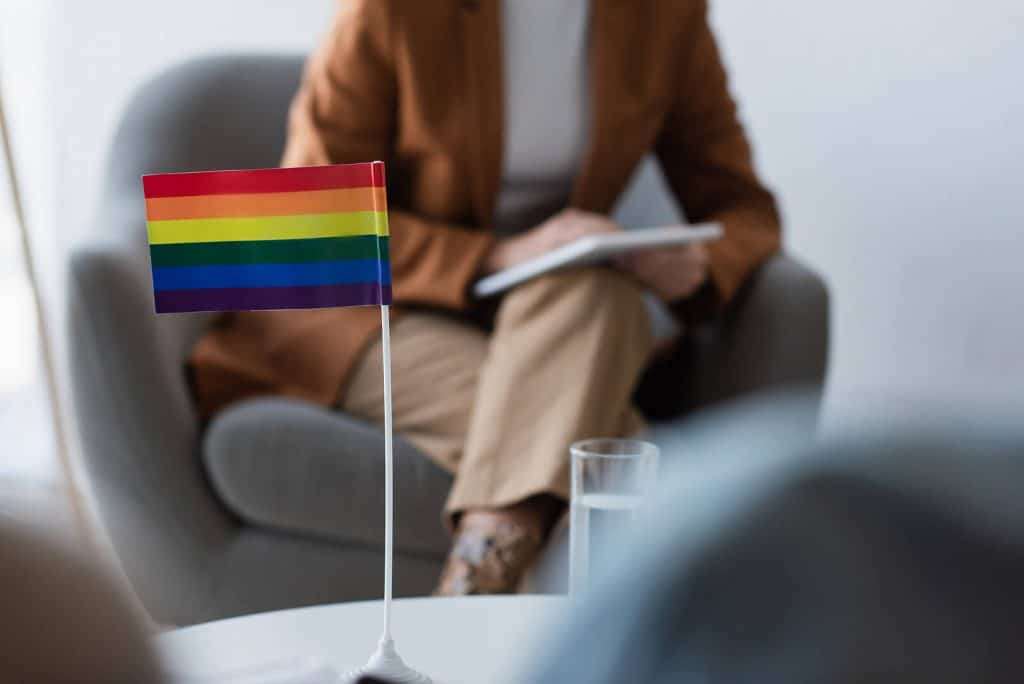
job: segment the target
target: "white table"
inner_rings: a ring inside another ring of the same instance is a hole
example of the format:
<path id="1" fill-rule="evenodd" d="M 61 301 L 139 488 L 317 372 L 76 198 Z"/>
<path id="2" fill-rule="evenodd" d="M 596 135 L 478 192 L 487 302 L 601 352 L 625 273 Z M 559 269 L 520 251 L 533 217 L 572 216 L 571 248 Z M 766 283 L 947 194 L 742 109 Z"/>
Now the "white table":
<path id="1" fill-rule="evenodd" d="M 547 637 L 569 610 L 566 598 L 543 596 L 396 599 L 393 606 L 393 634 L 398 651 L 409 665 L 430 676 L 436 684 L 469 684 L 515 682 L 532 666 Z M 215 674 L 302 657 L 318 657 L 342 672 L 363 664 L 374 649 L 381 632 L 383 613 L 381 601 L 319 606 L 281 611 L 218 621 L 167 632 L 154 640 L 161 656 L 172 670 L 192 674 Z"/>

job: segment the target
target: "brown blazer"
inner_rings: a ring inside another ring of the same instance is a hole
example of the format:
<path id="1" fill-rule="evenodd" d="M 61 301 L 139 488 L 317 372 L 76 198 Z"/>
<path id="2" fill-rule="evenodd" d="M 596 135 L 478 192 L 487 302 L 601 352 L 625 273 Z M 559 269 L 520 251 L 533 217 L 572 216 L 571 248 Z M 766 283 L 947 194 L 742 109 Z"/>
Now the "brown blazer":
<path id="1" fill-rule="evenodd" d="M 351 0 L 343 3 L 332 31 L 308 63 L 304 80 L 293 102 L 283 164 L 292 166 L 384 160 L 388 163 L 391 249 L 395 302 L 465 312 L 473 303 L 467 291 L 494 240 L 491 229 L 502 165 L 503 111 L 501 0 Z M 702 292 L 676 307 L 684 318 L 705 318 L 727 303 L 754 268 L 779 248 L 779 219 L 773 198 L 757 179 L 706 14 L 706 0 L 591 0 L 590 48 L 592 133 L 570 200 L 571 206 L 595 212 L 609 212 L 645 154 L 655 152 L 670 186 L 692 222 L 715 220 L 725 224 L 726 238 L 711 245 L 711 278 Z M 326 405 L 336 401 L 361 350 L 380 329 L 376 307 L 228 314 L 196 345 L 191 361 L 195 391 L 205 417 L 239 398 L 261 394 L 290 395 Z"/>

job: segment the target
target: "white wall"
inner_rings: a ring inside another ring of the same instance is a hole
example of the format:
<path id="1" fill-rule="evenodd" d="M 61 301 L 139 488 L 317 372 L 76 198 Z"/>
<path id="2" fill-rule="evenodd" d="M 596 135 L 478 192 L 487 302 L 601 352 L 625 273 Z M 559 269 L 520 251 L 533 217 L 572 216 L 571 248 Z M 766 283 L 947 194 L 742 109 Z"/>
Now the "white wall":
<path id="1" fill-rule="evenodd" d="M 91 230 L 106 156 L 117 122 L 130 95 L 142 81 L 185 59 L 204 54 L 248 51 L 305 53 L 315 45 L 333 12 L 334 0 L 183 0 L 159 3 L 122 0 L 9 0 L 11 20 L 8 25 L 14 27 L 31 19 L 41 40 L 34 53 L 42 53 L 43 59 L 17 59 L 33 50 L 33 46 L 13 44 L 14 56 L 44 91 L 33 98 L 40 106 L 39 111 L 18 119 L 32 139 L 25 147 L 51 155 L 50 171 L 37 174 L 34 189 L 58 208 L 53 216 L 41 211 L 40 221 L 51 226 L 55 242 L 41 251 L 62 261 L 65 248 Z M 61 267 L 49 268 L 51 298 L 59 299 Z"/>
<path id="2" fill-rule="evenodd" d="M 834 403 L 854 412 L 906 413 L 908 401 L 942 402 L 957 396 L 975 400 L 998 395 L 1024 397 L 1024 320 L 1019 299 L 1024 293 L 1024 203 L 1024 91 L 1022 87 L 1024 5 L 1018 0 L 981 0 L 970 4 L 921 0 L 839 2 L 719 0 L 714 15 L 765 175 L 779 192 L 787 219 L 789 247 L 825 272 L 834 294 L 834 348 L 831 386 Z"/>
<path id="3" fill-rule="evenodd" d="M 1024 395 L 1024 322 L 1017 299 L 1023 292 L 1024 208 L 1019 197 L 1024 186 L 1024 100 L 1019 73 L 1024 61 L 1024 43 L 1019 38 L 1024 6 L 1017 0 L 940 3 L 923 0 L 831 2 L 816 0 L 715 0 L 713 15 L 765 176 L 779 192 L 787 219 L 789 248 L 825 273 L 834 297 L 834 349 L 829 401 L 842 413 L 894 407 L 916 397 L 938 402 L 949 396 Z M 131 88 L 161 68 L 194 54 L 242 50 L 305 51 L 315 43 L 333 9 L 333 0 L 179 0 L 171 4 L 119 0 L 5 0 L 40 8 L 47 49 L 41 64 L 47 93 L 42 130 L 52 135 L 55 178 L 38 175 L 40 195 L 57 199 L 58 215 L 51 218 L 52 260 L 64 257 L 59 247 L 80 237 L 94 214 L 96 191 L 113 128 Z"/>
<path id="4" fill-rule="evenodd" d="M 99 190 L 112 136 L 127 100 L 140 83 L 173 64 L 197 55 L 245 51 L 305 53 L 316 44 L 334 10 L 335 0 L 182 0 L 160 3 L 123 0 L 0 0 L 0 74 L 11 121 L 37 261 L 52 330 L 64 333 L 65 263 L 69 248 L 93 230 Z M 67 338 L 61 333 L 56 348 L 65 399 L 67 394 Z"/>
<path id="5" fill-rule="evenodd" d="M 47 77 L 52 71 L 56 55 L 46 47 L 51 28 L 52 10 L 47 4 L 28 0 L 4 0 L 0 5 L 0 84 L 12 137 L 12 147 L 19 169 L 23 204 L 30 224 L 44 228 L 35 232 L 35 244 L 47 271 L 57 271 L 57 235 L 53 229 L 56 207 L 48 195 L 54 191 L 58 163 L 50 119 L 47 115 L 50 103 L 51 79 Z"/>

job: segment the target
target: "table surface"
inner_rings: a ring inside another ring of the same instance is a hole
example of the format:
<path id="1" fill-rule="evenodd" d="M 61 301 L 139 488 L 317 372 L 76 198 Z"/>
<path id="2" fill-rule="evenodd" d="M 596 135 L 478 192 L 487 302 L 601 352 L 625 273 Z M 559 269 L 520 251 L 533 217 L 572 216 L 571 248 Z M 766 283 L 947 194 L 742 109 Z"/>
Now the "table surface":
<path id="1" fill-rule="evenodd" d="M 436 684 L 500 683 L 519 681 L 538 655 L 546 638 L 568 612 L 568 600 L 562 597 L 542 596 L 484 596 L 480 597 L 398 599 L 393 604 L 392 625 L 396 648 L 407 664 L 430 676 Z M 155 639 L 156 648 L 171 670 L 192 675 L 216 675 L 304 657 L 318 658 L 342 672 L 363 664 L 375 648 L 382 629 L 383 605 L 378 601 L 308 607 L 223 620 L 166 632 Z"/>

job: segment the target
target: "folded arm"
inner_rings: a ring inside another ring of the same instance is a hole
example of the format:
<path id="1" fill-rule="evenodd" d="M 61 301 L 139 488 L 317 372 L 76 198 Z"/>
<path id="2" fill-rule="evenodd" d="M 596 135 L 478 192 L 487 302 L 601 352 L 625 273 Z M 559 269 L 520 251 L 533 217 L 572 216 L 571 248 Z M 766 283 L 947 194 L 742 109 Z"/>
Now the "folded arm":
<path id="1" fill-rule="evenodd" d="M 695 16 L 680 39 L 684 53 L 680 67 L 680 80 L 665 125 L 656 145 L 656 151 L 668 183 L 691 222 L 720 222 L 726 231 L 723 238 L 708 245 L 709 279 L 693 296 L 675 303 L 676 311 L 687 320 L 695 321 L 711 316 L 732 298 L 753 270 L 780 248 L 780 221 L 774 197 L 759 181 L 753 167 L 750 146 L 737 116 L 735 103 L 729 93 L 727 78 L 707 17 L 707 4 L 702 1 L 694 4 Z"/>

